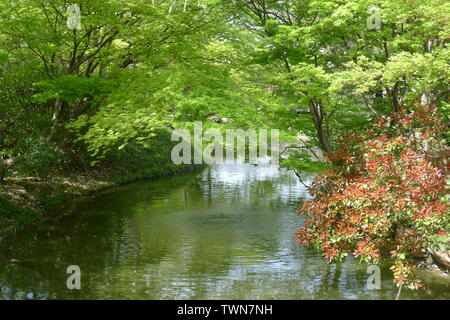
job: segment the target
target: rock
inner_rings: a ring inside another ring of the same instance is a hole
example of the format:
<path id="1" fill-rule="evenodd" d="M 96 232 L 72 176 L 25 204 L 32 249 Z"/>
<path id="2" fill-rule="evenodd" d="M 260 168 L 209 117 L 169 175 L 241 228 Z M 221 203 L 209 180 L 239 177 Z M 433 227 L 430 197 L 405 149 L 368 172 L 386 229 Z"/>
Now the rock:
<path id="1" fill-rule="evenodd" d="M 431 249 L 428 250 L 433 258 L 434 262 L 441 267 L 447 269 L 445 270 L 450 271 L 450 251 L 435 251 Z"/>

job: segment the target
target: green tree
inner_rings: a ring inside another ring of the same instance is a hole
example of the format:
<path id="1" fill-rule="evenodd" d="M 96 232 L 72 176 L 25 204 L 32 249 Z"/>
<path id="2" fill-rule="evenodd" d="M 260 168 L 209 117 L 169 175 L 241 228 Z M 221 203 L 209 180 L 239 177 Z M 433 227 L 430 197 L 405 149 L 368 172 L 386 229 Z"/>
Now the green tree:
<path id="1" fill-rule="evenodd" d="M 398 111 L 415 100 L 421 100 L 423 104 L 442 102 L 448 93 L 446 81 L 448 77 L 448 50 L 445 44 L 448 37 L 448 3 L 444 1 L 415 1 L 413 6 L 410 1 L 371 1 L 363 0 L 345 1 L 299 1 L 248 0 L 237 1 L 233 11 L 235 24 L 244 27 L 259 39 L 254 62 L 273 69 L 273 78 L 267 80 L 275 83 L 279 91 L 296 110 L 299 118 L 307 118 L 313 123 L 314 134 L 309 126 L 304 126 L 303 131 L 315 137 L 318 144 L 325 152 L 333 151 L 334 142 L 341 134 L 362 131 L 374 117 Z M 368 10 L 373 6 L 380 9 L 380 28 L 371 29 L 368 25 L 373 11 Z"/>

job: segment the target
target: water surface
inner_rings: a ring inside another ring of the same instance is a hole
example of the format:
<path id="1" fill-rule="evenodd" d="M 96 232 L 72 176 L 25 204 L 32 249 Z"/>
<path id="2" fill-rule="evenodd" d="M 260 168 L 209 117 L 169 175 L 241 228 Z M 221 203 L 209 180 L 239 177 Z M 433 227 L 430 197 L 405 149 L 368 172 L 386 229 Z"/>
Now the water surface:
<path id="1" fill-rule="evenodd" d="M 313 250 L 297 246 L 293 237 L 304 219 L 295 214 L 299 201 L 308 198 L 307 191 L 292 172 L 269 165 L 227 164 L 209 167 L 200 172 L 127 185 L 75 201 L 55 218 L 44 221 L 0 243 L 0 298 L 7 299 L 393 299 L 396 294 L 389 271 L 383 267 L 381 290 L 367 290 L 367 265 L 359 264 L 350 258 L 340 265 L 329 265 Z M 432 298 L 450 299 L 449 283 L 434 281 L 425 290 L 418 292 L 403 290 L 402 299 Z M 78 265 L 81 270 L 81 290 L 68 290 L 66 268 L 71 265 Z"/>

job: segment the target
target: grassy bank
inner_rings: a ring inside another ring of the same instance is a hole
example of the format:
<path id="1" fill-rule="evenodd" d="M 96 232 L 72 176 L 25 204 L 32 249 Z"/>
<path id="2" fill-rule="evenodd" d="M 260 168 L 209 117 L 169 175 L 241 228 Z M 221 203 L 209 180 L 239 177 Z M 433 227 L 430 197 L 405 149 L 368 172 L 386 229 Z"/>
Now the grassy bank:
<path id="1" fill-rule="evenodd" d="M 73 170 L 73 163 L 70 164 L 71 171 L 54 169 L 51 163 L 38 163 L 34 169 L 41 165 L 41 168 L 35 172 L 45 172 L 46 174 L 26 176 L 22 173 L 27 171 L 19 167 L 20 172 L 12 173 L 0 187 L 0 239 L 5 237 L 37 221 L 43 217 L 54 214 L 67 200 L 97 192 L 112 187 L 135 181 L 175 174 L 195 169 L 193 166 L 174 165 L 170 158 L 170 152 L 173 144 L 170 140 L 170 136 L 166 133 L 162 133 L 152 141 L 151 147 L 146 148 L 136 145 L 131 145 L 124 149 L 113 153 L 114 154 L 93 165 L 87 163 L 78 163 L 77 169 Z"/>

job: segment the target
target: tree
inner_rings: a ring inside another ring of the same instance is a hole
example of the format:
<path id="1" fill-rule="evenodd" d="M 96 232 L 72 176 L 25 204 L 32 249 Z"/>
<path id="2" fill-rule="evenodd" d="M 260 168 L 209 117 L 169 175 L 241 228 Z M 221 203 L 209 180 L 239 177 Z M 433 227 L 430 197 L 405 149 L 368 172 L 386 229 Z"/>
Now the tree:
<path id="1" fill-rule="evenodd" d="M 38 143 L 76 152 L 81 147 L 75 146 L 73 133 L 65 129 L 76 127 L 82 136 L 91 129 L 96 130 L 103 125 L 109 133 L 120 117 L 127 121 L 117 125 L 118 139 L 113 139 L 116 147 L 129 138 L 141 138 L 149 134 L 145 129 L 157 127 L 163 118 L 167 119 L 172 115 L 157 109 L 164 103 L 140 105 L 142 96 L 150 94 L 155 87 L 162 88 L 155 82 L 167 78 L 169 73 L 178 71 L 172 65 L 189 58 L 201 45 L 203 40 L 215 32 L 214 26 L 217 22 L 217 15 L 212 15 L 213 6 L 206 8 L 191 4 L 189 12 L 172 9 L 168 15 L 170 4 L 156 4 L 149 1 L 87 0 L 74 1 L 70 6 L 63 0 L 38 1 L 34 0 L 17 1 L 11 0 L 0 3 L 0 52 L 7 70 L 5 74 L 10 78 L 16 74 L 15 82 L 27 79 L 20 88 L 26 88 L 21 92 L 15 88 L 12 95 L 8 82 L 2 82 L 0 90 L 11 98 L 14 110 L 7 111 L 9 102 L 3 102 L 6 128 L 13 134 L 4 137 L 3 155 L 9 162 L 0 168 L 3 174 L 15 158 L 24 158 L 23 152 L 30 149 L 29 137 L 33 137 L 31 145 Z M 24 127 L 9 124 L 19 124 L 12 114 L 27 114 L 30 110 L 29 105 L 33 105 L 33 116 L 25 122 L 27 126 L 31 125 L 31 119 L 38 119 L 40 129 L 28 127 L 27 135 L 16 135 Z M 134 96 L 135 100 L 128 99 L 131 93 L 126 91 L 131 82 L 143 80 L 142 85 Z M 79 25 L 70 27 L 74 5 L 78 6 L 81 20 Z M 155 120 L 153 116 L 157 112 L 161 118 Z M 88 133 L 84 141 L 92 142 Z M 124 123 L 131 123 L 127 129 Z M 78 119 L 76 126 L 71 125 Z M 90 150 L 96 150 L 95 144 Z"/>
<path id="2" fill-rule="evenodd" d="M 2 181 L 10 168 L 20 162 L 20 158 L 24 156 L 37 141 L 36 136 L 48 134 L 48 128 L 51 123 L 51 119 L 45 116 L 46 108 L 34 102 L 31 96 L 37 91 L 33 88 L 33 83 L 42 79 L 41 74 L 34 67 L 36 59 L 27 55 L 20 56 L 16 56 L 4 49 L 0 49 L 0 149 L 0 181 Z"/>
<path id="3" fill-rule="evenodd" d="M 307 118 L 312 122 L 314 131 L 302 121 L 302 132 L 314 137 L 323 151 L 331 152 L 338 137 L 342 134 L 355 133 L 365 129 L 373 118 L 399 111 L 419 98 L 423 104 L 433 103 L 439 106 L 448 94 L 446 80 L 448 76 L 448 50 L 445 45 L 448 33 L 445 12 L 448 12 L 448 3 L 444 1 L 415 1 L 413 7 L 409 1 L 369 1 L 365 0 L 341 1 L 302 1 L 244 0 L 236 2 L 234 22 L 243 26 L 260 40 L 254 62 L 273 69 L 274 75 L 270 81 L 278 87 L 279 91 L 297 112 L 298 118 Z M 370 29 L 368 25 L 374 7 L 380 11 L 380 28 Z"/>

